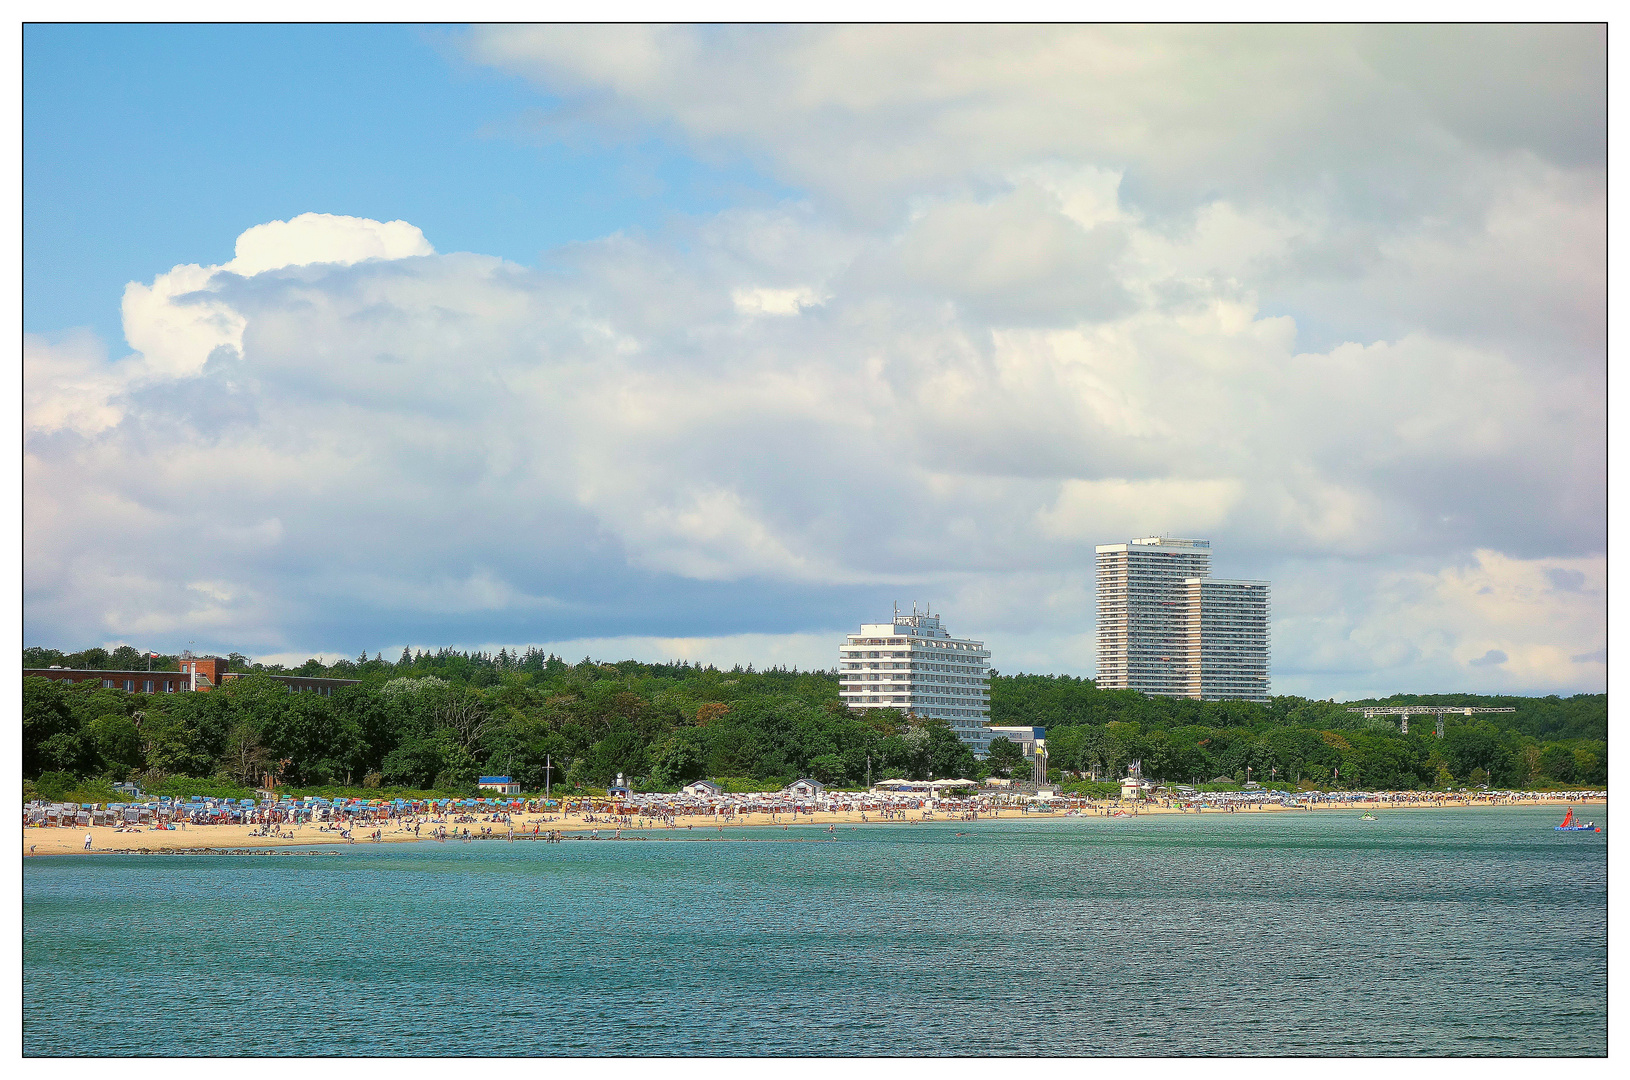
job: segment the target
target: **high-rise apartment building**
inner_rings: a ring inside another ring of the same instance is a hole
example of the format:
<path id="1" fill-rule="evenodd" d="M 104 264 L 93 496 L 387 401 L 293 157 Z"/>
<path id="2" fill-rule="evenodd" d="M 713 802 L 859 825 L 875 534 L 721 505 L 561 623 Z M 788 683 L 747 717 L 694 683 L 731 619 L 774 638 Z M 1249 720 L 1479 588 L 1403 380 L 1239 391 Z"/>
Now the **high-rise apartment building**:
<path id="1" fill-rule="evenodd" d="M 1097 684 L 1103 689 L 1131 689 L 1146 693 L 1214 700 L 1231 699 L 1267 701 L 1269 694 L 1269 582 L 1210 578 L 1210 541 L 1151 536 L 1122 544 L 1097 546 L 1098 656 Z"/>
<path id="2" fill-rule="evenodd" d="M 1098 658 L 1098 684 L 1100 688 L 1135 689 L 1145 693 L 1188 696 L 1187 661 L 1188 626 L 1186 580 L 1210 576 L 1210 541 L 1154 537 L 1123 544 L 1097 546 Z"/>
<path id="3" fill-rule="evenodd" d="M 1208 700 L 1233 699 L 1267 701 L 1269 696 L 1269 583 L 1262 581 L 1192 578 L 1185 581 L 1188 636 L 1186 643 L 1186 697 Z"/>
<path id="4" fill-rule="evenodd" d="M 852 708 L 896 708 L 923 717 L 944 719 L 958 738 L 976 754 L 985 755 L 991 736 L 986 728 L 989 718 L 989 653 L 980 641 L 954 638 L 942 627 L 939 616 L 914 611 L 908 616 L 896 611 L 892 623 L 862 624 L 858 634 L 848 635 L 840 650 L 840 697 Z"/>

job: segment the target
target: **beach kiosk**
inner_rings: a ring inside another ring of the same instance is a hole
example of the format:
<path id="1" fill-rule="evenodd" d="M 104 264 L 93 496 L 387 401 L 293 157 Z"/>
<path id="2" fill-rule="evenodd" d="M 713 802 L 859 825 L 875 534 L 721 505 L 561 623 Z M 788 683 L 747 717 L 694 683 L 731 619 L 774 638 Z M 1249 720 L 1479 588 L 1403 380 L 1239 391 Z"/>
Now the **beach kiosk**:
<path id="1" fill-rule="evenodd" d="M 722 794 L 722 787 L 712 781 L 704 779 L 695 781 L 681 788 L 681 794 L 697 798 L 717 797 Z"/>
<path id="2" fill-rule="evenodd" d="M 478 789 L 489 790 L 506 795 L 520 794 L 521 785 L 508 776 L 481 776 L 478 780 Z"/>

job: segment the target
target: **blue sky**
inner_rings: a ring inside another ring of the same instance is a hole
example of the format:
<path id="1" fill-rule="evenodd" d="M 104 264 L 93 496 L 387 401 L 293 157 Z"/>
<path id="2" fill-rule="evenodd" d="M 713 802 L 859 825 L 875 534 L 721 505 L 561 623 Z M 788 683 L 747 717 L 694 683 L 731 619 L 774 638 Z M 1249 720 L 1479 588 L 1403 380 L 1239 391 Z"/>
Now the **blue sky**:
<path id="1" fill-rule="evenodd" d="M 1215 574 L 1273 581 L 1275 690 L 1324 697 L 1407 691 L 1569 692 L 1605 687 L 1605 42 L 1599 27 L 477 27 L 28 26 L 24 36 L 25 630 L 28 645 L 195 648 L 296 660 L 416 647 L 541 645 L 567 654 L 830 666 L 840 635 L 902 603 L 932 602 L 954 632 L 989 641 L 999 670 L 1094 672 L 1094 546 L 1161 532 L 1212 539 Z"/>
<path id="2" fill-rule="evenodd" d="M 529 129 L 553 101 L 515 76 L 468 62 L 459 53 L 460 28 L 407 26 L 99 25 L 34 24 L 25 28 L 25 330 L 41 334 L 87 325 L 113 342 L 121 339 L 118 299 L 126 284 L 178 263 L 225 263 L 238 233 L 253 225 L 310 211 L 414 222 L 446 250 L 479 251 L 531 266 L 552 248 L 616 232 L 658 227 L 672 215 L 700 213 L 785 192 L 741 164 L 715 166 L 665 147 L 657 137 L 615 142 L 548 140 Z"/>

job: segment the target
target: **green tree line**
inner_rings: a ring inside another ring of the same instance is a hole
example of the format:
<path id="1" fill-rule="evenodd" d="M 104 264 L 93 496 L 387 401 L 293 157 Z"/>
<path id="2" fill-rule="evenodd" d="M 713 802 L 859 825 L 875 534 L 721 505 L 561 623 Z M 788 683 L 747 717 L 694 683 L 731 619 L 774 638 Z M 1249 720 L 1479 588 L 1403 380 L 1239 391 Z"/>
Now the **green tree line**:
<path id="1" fill-rule="evenodd" d="M 583 660 L 575 665 L 537 650 L 490 653 L 443 650 L 324 663 L 314 659 L 294 668 L 259 665 L 233 653 L 230 667 L 247 675 L 209 693 L 154 695 L 32 678 L 24 680 L 24 775 L 32 780 L 47 772 L 108 780 L 194 778 L 255 786 L 266 775 L 298 788 L 338 784 L 463 791 L 482 773 L 511 774 L 526 787 L 605 787 L 619 772 L 642 788 L 671 788 L 702 776 L 755 778 L 769 784 L 807 775 L 841 787 L 894 776 L 922 779 L 1024 772 L 1015 748 L 998 742 L 986 761 L 976 761 L 945 725 L 885 709 L 853 712 L 842 704 L 833 672 Z M 992 681 L 992 723 L 1046 726 L 1054 769 L 1118 778 L 1131 760 L 1142 760 L 1144 777 L 1182 782 L 1227 777 L 1323 787 L 1427 788 L 1455 783 L 1606 784 L 1606 695 L 1542 698 L 1447 697 L 1399 701 L 1515 705 L 1518 713 L 1488 717 L 1450 717 L 1446 739 L 1435 739 L 1430 720 L 1418 720 L 1407 737 L 1389 720 L 1365 721 L 1336 703 L 1281 696 L 1266 704 L 1188 701 L 1097 689 L 1090 680 L 1059 676 L 996 676 Z M 32 648 L 23 656 L 27 667 L 135 667 L 119 650 L 67 654 Z M 359 679 L 331 696 L 292 693 L 259 673 Z"/>

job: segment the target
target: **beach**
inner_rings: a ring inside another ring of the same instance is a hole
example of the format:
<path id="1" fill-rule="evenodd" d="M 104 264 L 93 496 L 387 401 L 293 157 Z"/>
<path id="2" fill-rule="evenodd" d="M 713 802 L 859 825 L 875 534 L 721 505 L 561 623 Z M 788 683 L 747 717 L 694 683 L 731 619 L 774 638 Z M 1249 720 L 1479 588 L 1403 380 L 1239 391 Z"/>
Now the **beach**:
<path id="1" fill-rule="evenodd" d="M 1088 803 L 1073 811 L 1035 812 L 1016 808 L 982 809 L 973 817 L 960 808 L 906 809 L 885 817 L 877 813 L 845 810 L 789 813 L 739 813 L 729 817 L 681 816 L 665 820 L 640 815 L 511 813 L 509 822 L 490 820 L 490 815 L 465 815 L 475 821 L 457 821 L 421 815 L 356 827 L 346 836 L 336 827 L 312 823 L 284 824 L 279 832 L 267 836 L 260 825 L 191 823 L 170 829 L 82 826 L 75 828 L 25 826 L 24 856 L 263 849 L 380 843 L 544 842 L 552 831 L 565 839 L 653 838 L 707 835 L 723 836 L 740 827 L 784 827 L 804 832 L 878 826 L 900 828 L 931 822 L 952 822 L 973 826 L 992 821 L 1056 821 L 1084 817 L 1172 815 L 1216 817 L 1230 814 L 1379 813 L 1451 808 L 1499 809 L 1606 805 L 1606 798 L 1553 798 L 1549 792 L 1521 798 L 1491 798 L 1416 792 L 1377 793 L 1377 799 L 1319 803 L 1298 807 L 1242 801 L 1228 808 L 1194 808 L 1164 801 L 1108 800 Z M 447 830 L 446 840 L 437 840 L 437 829 Z"/>

